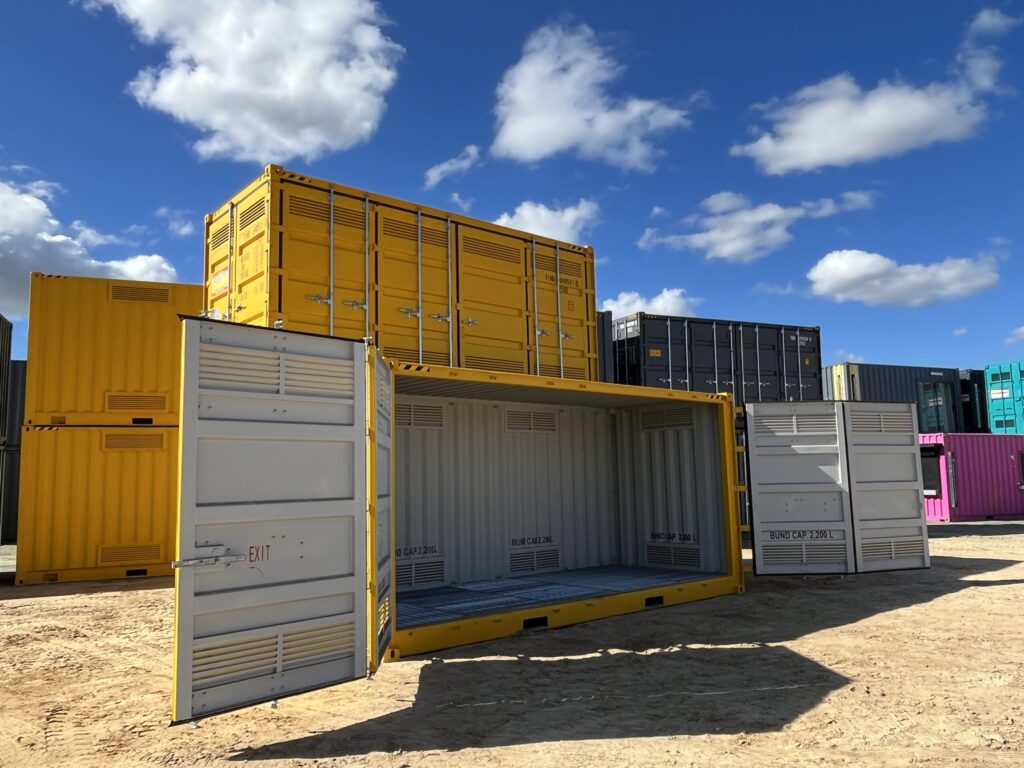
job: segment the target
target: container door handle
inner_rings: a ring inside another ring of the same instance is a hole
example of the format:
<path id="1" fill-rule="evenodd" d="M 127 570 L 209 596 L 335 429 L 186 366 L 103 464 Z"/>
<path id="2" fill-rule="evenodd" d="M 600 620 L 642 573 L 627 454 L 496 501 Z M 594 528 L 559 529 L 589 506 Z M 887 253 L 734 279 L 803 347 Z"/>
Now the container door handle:
<path id="1" fill-rule="evenodd" d="M 398 309 L 400 312 L 411 318 L 420 318 L 420 313 L 419 308 L 403 307 Z"/>
<path id="2" fill-rule="evenodd" d="M 196 547 L 197 551 L 203 553 L 200 557 L 178 560 L 171 563 L 172 568 L 177 569 L 200 567 L 208 568 L 210 570 L 220 570 L 232 563 L 248 561 L 248 556 L 244 554 L 232 555 L 227 554 L 227 547 L 221 546 L 210 546 L 208 547 Z"/>
<path id="3" fill-rule="evenodd" d="M 450 322 L 451 319 L 449 315 L 443 315 L 439 313 L 431 313 L 430 317 L 440 322 Z"/>
<path id="4" fill-rule="evenodd" d="M 305 299 L 314 301 L 317 305 L 322 304 L 332 304 L 332 300 L 330 296 L 325 296 L 317 294 L 313 295 L 306 295 Z"/>
<path id="5" fill-rule="evenodd" d="M 347 300 L 341 303 L 348 306 L 355 311 L 366 310 L 367 306 L 365 303 L 354 300 Z"/>
<path id="6" fill-rule="evenodd" d="M 539 328 L 538 328 L 536 332 L 536 335 L 540 337 L 545 337 L 550 336 L 550 334 L 547 330 Z"/>

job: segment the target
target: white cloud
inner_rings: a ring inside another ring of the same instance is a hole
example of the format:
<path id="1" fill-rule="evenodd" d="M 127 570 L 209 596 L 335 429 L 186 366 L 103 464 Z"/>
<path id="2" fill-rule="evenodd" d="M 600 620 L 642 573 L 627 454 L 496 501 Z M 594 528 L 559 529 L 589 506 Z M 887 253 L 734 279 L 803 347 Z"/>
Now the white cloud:
<path id="1" fill-rule="evenodd" d="M 1024 341 L 1024 325 L 1011 330 L 1010 335 L 1003 342 L 1008 345 L 1016 343 L 1020 341 Z"/>
<path id="2" fill-rule="evenodd" d="M 192 235 L 194 231 L 194 223 L 189 219 L 190 212 L 185 210 L 175 209 L 165 206 L 160 206 L 155 213 L 157 217 L 165 220 L 167 224 L 167 228 L 170 233 L 178 237 L 186 237 Z"/>
<path id="3" fill-rule="evenodd" d="M 657 218 L 662 217 L 668 215 L 667 209 L 663 207 L 655 205 L 652 209 L 650 215 L 651 218 Z"/>
<path id="4" fill-rule="evenodd" d="M 954 329 L 953 334 L 954 336 L 959 337 L 963 336 L 968 334 L 969 329 L 966 327 L 958 327 Z"/>
<path id="5" fill-rule="evenodd" d="M 384 19 L 373 0 L 85 0 L 86 8 L 112 7 L 144 43 L 168 47 L 166 61 L 139 72 L 128 88 L 141 105 L 165 112 L 181 122 L 192 125 L 203 134 L 193 147 L 202 158 L 225 157 L 241 161 L 282 162 L 298 156 L 310 161 L 328 152 L 347 149 L 368 140 L 375 132 L 385 110 L 385 96 L 397 79 L 397 62 L 404 50 L 383 34 Z"/>
<path id="6" fill-rule="evenodd" d="M 125 259 L 100 261 L 89 254 L 90 244 L 111 244 L 110 236 L 102 235 L 77 220 L 66 230 L 53 215 L 46 196 L 30 192 L 28 187 L 0 180 L 0 312 L 9 317 L 22 317 L 26 313 L 30 272 L 166 281 L 174 280 L 177 276 L 175 269 L 166 259 L 156 254 L 136 255 Z"/>
<path id="7" fill-rule="evenodd" d="M 873 193 L 861 190 L 844 193 L 838 201 L 828 198 L 804 202 L 798 205 L 786 207 L 773 203 L 755 205 L 744 195 L 727 191 L 717 193 L 705 199 L 701 204 L 702 211 L 688 218 L 686 222 L 698 228 L 697 232 L 686 234 L 664 234 L 655 228 L 647 228 L 636 244 L 642 249 L 649 250 L 663 245 L 674 250 L 692 249 L 703 251 L 707 259 L 721 259 L 737 262 L 749 262 L 758 259 L 783 246 L 793 238 L 788 228 L 795 222 L 804 218 L 823 218 L 841 213 L 870 207 L 874 199 Z"/>
<path id="8" fill-rule="evenodd" d="M 108 245 L 125 245 L 129 243 L 117 235 L 111 235 L 102 233 L 90 227 L 80 220 L 75 220 L 71 222 L 69 229 L 74 233 L 74 239 L 76 243 L 85 248 L 90 248 Z M 48 200 L 51 198 L 42 198 Z"/>
<path id="9" fill-rule="evenodd" d="M 767 283 L 763 282 L 757 282 L 752 290 L 753 293 L 759 294 L 785 296 L 796 294 L 796 289 L 792 282 L 789 282 L 784 285 Z"/>
<path id="10" fill-rule="evenodd" d="M 653 142 L 656 135 L 691 125 L 685 111 L 658 101 L 629 96 L 616 98 L 608 92 L 608 87 L 622 75 L 623 69 L 598 42 L 593 31 L 585 25 L 573 28 L 553 24 L 538 29 L 527 39 L 521 59 L 506 71 L 497 89 L 496 135 L 490 151 L 496 156 L 524 162 L 535 162 L 563 152 L 574 151 L 579 157 L 601 161 L 624 169 L 651 171 L 660 152 Z"/>
<path id="11" fill-rule="evenodd" d="M 470 211 L 475 201 L 471 198 L 464 199 L 457 192 L 453 192 L 450 197 L 451 202 L 457 206 L 464 213 Z"/>
<path id="12" fill-rule="evenodd" d="M 996 247 L 1004 247 L 1009 245 L 1011 241 L 1007 238 L 999 236 L 993 236 L 989 238 L 990 244 Z"/>
<path id="13" fill-rule="evenodd" d="M 837 362 L 865 363 L 867 359 L 863 356 L 840 348 L 834 353 L 834 361 Z"/>
<path id="14" fill-rule="evenodd" d="M 962 258 L 950 258 L 931 264 L 900 264 L 880 254 L 856 250 L 840 250 L 827 253 L 807 274 L 813 294 L 839 302 L 858 301 L 870 306 L 882 305 L 917 307 L 969 296 L 994 288 L 1000 282 L 996 261 L 991 255 L 983 254 L 974 259 Z"/>
<path id="15" fill-rule="evenodd" d="M 580 199 L 577 205 L 552 209 L 543 204 L 531 201 L 525 201 L 516 208 L 513 214 L 503 213 L 495 220 L 496 224 L 573 243 L 579 242 L 582 234 L 595 224 L 600 212 L 599 206 L 594 200 Z"/>
<path id="16" fill-rule="evenodd" d="M 665 288 L 658 294 L 650 298 L 644 297 L 636 291 L 621 291 L 616 298 L 603 300 L 602 305 L 602 311 L 611 311 L 615 319 L 638 312 L 679 316 L 696 316 L 696 307 L 702 300 L 698 298 L 687 296 L 685 290 L 681 288 Z"/>
<path id="17" fill-rule="evenodd" d="M 480 150 L 476 145 L 467 145 L 459 155 L 433 166 L 426 171 L 424 189 L 432 189 L 445 178 L 449 176 L 463 174 L 479 164 Z"/>
<path id="18" fill-rule="evenodd" d="M 959 141 L 973 136 L 988 115 L 984 95 L 998 89 L 997 78 L 1002 65 L 994 47 L 979 45 L 979 37 L 1005 33 L 1019 21 L 987 8 L 973 20 L 957 55 L 954 75 L 948 80 L 918 86 L 897 80 L 882 80 L 873 89 L 864 90 L 849 73 L 842 73 L 801 89 L 786 98 L 760 106 L 773 127 L 750 143 L 731 147 L 731 155 L 752 157 L 764 173 L 776 175 L 830 166 L 843 166 L 895 156 L 938 143 Z"/>

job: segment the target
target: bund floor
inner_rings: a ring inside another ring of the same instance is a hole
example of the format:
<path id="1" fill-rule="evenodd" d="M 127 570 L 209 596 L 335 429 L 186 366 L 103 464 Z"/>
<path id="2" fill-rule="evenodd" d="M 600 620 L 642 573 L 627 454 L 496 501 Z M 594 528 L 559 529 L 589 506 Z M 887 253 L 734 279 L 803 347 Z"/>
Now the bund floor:
<path id="1" fill-rule="evenodd" d="M 499 578 L 441 587 L 400 592 L 397 601 L 397 622 L 399 629 L 456 620 L 466 617 L 511 611 L 550 604 L 666 586 L 707 577 L 711 574 L 673 569 L 619 566 L 602 566 L 581 569 L 536 573 L 523 577 Z"/>

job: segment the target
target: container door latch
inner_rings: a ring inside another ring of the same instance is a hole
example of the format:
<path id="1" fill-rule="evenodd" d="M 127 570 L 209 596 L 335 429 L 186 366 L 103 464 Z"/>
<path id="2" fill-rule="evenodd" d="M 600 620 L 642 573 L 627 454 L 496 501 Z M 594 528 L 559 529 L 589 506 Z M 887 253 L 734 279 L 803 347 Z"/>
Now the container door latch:
<path id="1" fill-rule="evenodd" d="M 213 546 L 209 547 L 196 547 L 197 551 L 203 553 L 203 556 L 182 560 L 172 561 L 171 566 L 175 569 L 202 567 L 206 570 L 220 570 L 232 563 L 247 561 L 248 556 L 244 554 L 232 555 L 227 554 L 227 547 L 221 546 Z"/>

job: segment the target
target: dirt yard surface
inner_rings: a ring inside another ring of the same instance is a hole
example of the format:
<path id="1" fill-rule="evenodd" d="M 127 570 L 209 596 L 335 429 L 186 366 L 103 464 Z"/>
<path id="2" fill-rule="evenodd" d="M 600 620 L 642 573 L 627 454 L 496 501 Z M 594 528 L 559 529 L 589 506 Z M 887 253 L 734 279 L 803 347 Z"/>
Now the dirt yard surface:
<path id="1" fill-rule="evenodd" d="M 171 659 L 172 597 L 169 580 L 0 588 L 0 766 L 226 766 L 248 761 L 260 766 L 336 765 L 423 766 L 707 766 L 902 765 L 1024 766 L 1024 523 L 932 527 L 932 570 L 852 577 L 758 578 L 746 595 L 651 611 L 560 630 L 545 631 L 386 665 L 375 678 L 291 698 L 209 719 L 193 726 L 168 727 Z"/>

